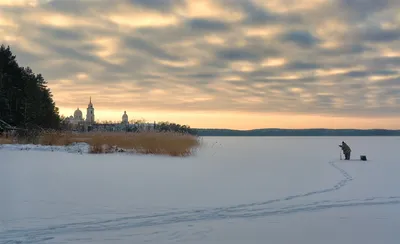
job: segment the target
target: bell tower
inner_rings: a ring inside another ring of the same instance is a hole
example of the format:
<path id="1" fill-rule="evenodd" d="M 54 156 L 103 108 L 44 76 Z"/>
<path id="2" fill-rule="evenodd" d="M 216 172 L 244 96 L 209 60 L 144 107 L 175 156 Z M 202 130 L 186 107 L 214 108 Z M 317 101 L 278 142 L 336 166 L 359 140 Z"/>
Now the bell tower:
<path id="1" fill-rule="evenodd" d="M 88 105 L 86 117 L 86 122 L 91 125 L 92 124 L 95 122 L 94 109 L 93 105 L 91 101 L 91 97 L 90 96 L 90 101 Z"/>

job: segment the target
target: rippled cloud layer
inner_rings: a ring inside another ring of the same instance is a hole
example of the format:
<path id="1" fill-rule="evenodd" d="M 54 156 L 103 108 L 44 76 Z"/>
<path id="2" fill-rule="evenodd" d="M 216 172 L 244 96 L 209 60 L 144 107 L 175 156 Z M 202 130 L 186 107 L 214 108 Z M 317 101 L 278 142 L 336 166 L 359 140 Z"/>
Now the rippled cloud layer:
<path id="1" fill-rule="evenodd" d="M 154 110 L 201 111 L 278 112 L 348 116 L 396 116 L 400 110 L 400 1 L 394 0 L 189 0 L 57 0 L 50 1 L 29 0 L 0 0 L 0 41 L 11 46 L 21 65 L 30 66 L 35 71 L 44 75 L 53 91 L 58 106 L 68 108 L 86 105 L 89 95 L 93 98 L 97 107 L 122 110 L 128 107 Z"/>

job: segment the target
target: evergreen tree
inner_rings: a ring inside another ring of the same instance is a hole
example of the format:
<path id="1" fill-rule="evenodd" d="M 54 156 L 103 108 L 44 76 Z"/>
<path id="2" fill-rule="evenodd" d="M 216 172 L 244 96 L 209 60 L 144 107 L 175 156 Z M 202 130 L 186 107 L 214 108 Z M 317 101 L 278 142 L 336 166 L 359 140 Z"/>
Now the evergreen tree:
<path id="1" fill-rule="evenodd" d="M 18 65 L 16 58 L 12 53 L 9 46 L 0 45 L 0 119 L 14 126 L 30 129 L 41 127 L 42 128 L 51 128 L 58 129 L 61 121 L 58 110 L 53 100 L 51 90 L 47 87 L 47 83 L 41 74 L 35 74 L 30 67 L 23 68 Z"/>

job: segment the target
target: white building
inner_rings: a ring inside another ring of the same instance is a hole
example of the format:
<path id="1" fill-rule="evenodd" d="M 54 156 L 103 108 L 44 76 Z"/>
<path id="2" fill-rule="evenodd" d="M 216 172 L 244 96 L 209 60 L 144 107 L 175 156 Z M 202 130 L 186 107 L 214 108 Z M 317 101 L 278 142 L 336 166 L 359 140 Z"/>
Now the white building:
<path id="1" fill-rule="evenodd" d="M 76 111 L 75 109 L 74 115 L 69 117 L 68 118 L 69 123 L 70 123 L 74 125 L 80 124 L 84 122 L 82 112 L 78 107 Z"/>
<path id="2" fill-rule="evenodd" d="M 93 105 L 91 101 L 91 97 L 90 96 L 90 101 L 87 108 L 86 119 L 85 121 L 83 118 L 83 114 L 79 107 L 75 110 L 74 115 L 67 118 L 69 123 L 76 126 L 78 125 L 82 125 L 89 126 L 93 124 L 94 124 L 95 120 L 94 109 Z"/>
<path id="3" fill-rule="evenodd" d="M 126 124 L 125 125 L 129 124 L 128 116 L 125 110 L 124 113 L 122 116 L 122 124 Z"/>

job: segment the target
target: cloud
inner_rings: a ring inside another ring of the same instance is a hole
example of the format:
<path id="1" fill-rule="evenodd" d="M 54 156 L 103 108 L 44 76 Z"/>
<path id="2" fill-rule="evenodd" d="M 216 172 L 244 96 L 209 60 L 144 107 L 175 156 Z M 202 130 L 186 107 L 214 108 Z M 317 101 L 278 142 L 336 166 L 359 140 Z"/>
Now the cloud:
<path id="1" fill-rule="evenodd" d="M 390 0 L 383 0 L 379 1 L 371 0 L 338 0 L 338 1 L 340 8 L 351 13 L 351 14 L 356 16 L 360 18 L 367 18 L 367 16 L 390 7 Z"/>
<path id="2" fill-rule="evenodd" d="M 164 49 L 160 47 L 155 43 L 154 44 L 151 40 L 147 40 L 139 37 L 125 36 L 127 37 L 122 38 L 123 46 L 128 50 L 130 50 L 136 53 L 141 53 L 149 57 L 154 58 L 159 58 L 165 60 L 175 61 L 179 61 L 180 60 L 179 56 L 169 52 Z"/>
<path id="3" fill-rule="evenodd" d="M 240 60 L 247 60 L 256 61 L 260 59 L 261 57 L 260 53 L 257 52 L 257 50 L 252 50 L 245 48 L 223 48 L 225 49 L 218 50 L 216 55 L 218 59 L 223 60 L 233 61 Z"/>
<path id="4" fill-rule="evenodd" d="M 98 110 L 121 110 L 138 108 L 161 111 L 189 111 L 279 112 L 347 116 L 389 116 L 399 112 L 400 79 L 400 25 L 398 12 L 399 2 L 394 0 L 340 0 L 336 1 L 320 0 L 244 0 L 240 1 L 226 0 L 116 0 L 112 2 L 104 0 L 0 1 L 0 42 L 10 45 L 21 65 L 30 66 L 36 73 L 42 73 L 49 83 L 58 106 L 66 110 L 84 106 L 91 95 Z"/>
<path id="5" fill-rule="evenodd" d="M 303 31 L 290 31 L 285 33 L 282 37 L 282 41 L 292 42 L 296 44 L 300 47 L 304 48 L 308 48 L 313 46 L 317 44 L 319 40 L 310 33 L 307 31 L 301 30 Z"/>
<path id="6" fill-rule="evenodd" d="M 372 28 L 365 31 L 361 34 L 360 38 L 362 41 L 371 42 L 389 42 L 398 41 L 400 38 L 400 28 L 392 29 L 388 29 Z"/>
<path id="7" fill-rule="evenodd" d="M 184 4 L 184 1 L 182 0 L 126 0 L 130 3 L 136 6 L 141 6 L 150 9 L 155 9 L 161 11 L 165 11 L 167 12 L 173 10 L 174 5 L 175 6 L 178 6 Z"/>
<path id="8" fill-rule="evenodd" d="M 320 68 L 320 64 L 319 66 L 316 62 L 309 62 L 299 61 L 296 61 L 292 62 L 287 65 L 287 69 L 290 70 L 314 70 Z"/>
<path id="9" fill-rule="evenodd" d="M 221 21 L 201 18 L 194 18 L 187 21 L 186 22 L 186 27 L 194 31 L 206 31 L 204 32 L 211 31 L 226 31 L 229 29 L 229 25 Z"/>

